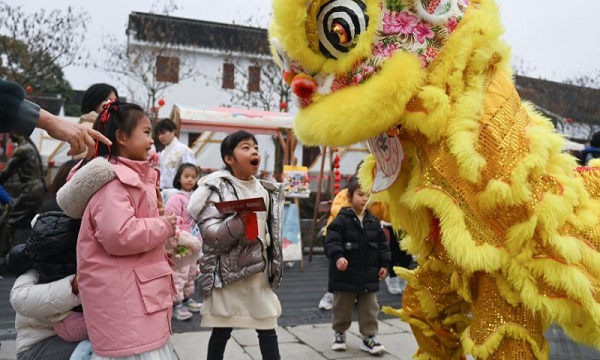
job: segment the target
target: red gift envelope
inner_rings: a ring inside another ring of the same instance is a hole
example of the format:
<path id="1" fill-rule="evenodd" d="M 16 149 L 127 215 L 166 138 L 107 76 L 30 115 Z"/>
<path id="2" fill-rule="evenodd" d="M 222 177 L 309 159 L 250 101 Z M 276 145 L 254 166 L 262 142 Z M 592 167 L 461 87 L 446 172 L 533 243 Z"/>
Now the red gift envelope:
<path id="1" fill-rule="evenodd" d="M 263 197 L 257 197 L 255 198 L 251 198 L 229 201 L 218 202 L 214 204 L 218 211 L 223 214 L 233 213 L 245 211 L 267 211 L 266 207 Z"/>
<path id="2" fill-rule="evenodd" d="M 250 240 L 255 240 L 258 236 L 258 230 L 257 215 L 255 212 L 246 213 L 246 214 L 243 219 L 245 227 L 246 238 Z"/>
<path id="3" fill-rule="evenodd" d="M 246 215 L 243 220 L 245 225 L 246 237 L 249 239 L 256 239 L 258 235 L 258 226 L 256 212 L 259 211 L 267 211 L 263 197 L 258 197 L 256 198 L 250 198 L 238 200 L 219 202 L 215 203 L 215 206 L 220 213 L 225 214 L 247 211 L 251 212 Z"/>

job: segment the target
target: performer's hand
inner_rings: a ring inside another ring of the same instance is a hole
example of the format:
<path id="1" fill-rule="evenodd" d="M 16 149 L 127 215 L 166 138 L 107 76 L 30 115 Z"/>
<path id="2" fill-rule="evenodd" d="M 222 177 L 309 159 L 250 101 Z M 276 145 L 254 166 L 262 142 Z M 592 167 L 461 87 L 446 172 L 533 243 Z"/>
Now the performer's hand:
<path id="1" fill-rule="evenodd" d="M 388 272 L 386 267 L 381 267 L 378 272 L 379 278 L 380 281 L 386 278 Z"/>
<path id="2" fill-rule="evenodd" d="M 344 271 L 347 269 L 348 263 L 347 259 L 343 257 L 340 257 L 336 262 L 336 266 L 338 270 L 343 271 Z"/>

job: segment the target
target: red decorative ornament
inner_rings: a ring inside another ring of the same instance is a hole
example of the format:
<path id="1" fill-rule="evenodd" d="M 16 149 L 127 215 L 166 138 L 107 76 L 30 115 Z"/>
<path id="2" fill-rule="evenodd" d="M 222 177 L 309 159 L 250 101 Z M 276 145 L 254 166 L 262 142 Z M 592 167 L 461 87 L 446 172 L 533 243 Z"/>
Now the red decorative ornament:
<path id="1" fill-rule="evenodd" d="M 339 183 L 335 183 L 334 186 L 335 191 L 336 189 L 335 193 L 337 196 L 338 191 L 339 193 L 340 187 L 341 187 Z"/>
<path id="2" fill-rule="evenodd" d="M 567 119 L 566 117 L 566 121 L 568 124 L 572 124 L 573 120 L 572 118 L 568 117 Z"/>
<path id="3" fill-rule="evenodd" d="M 280 104 L 280 110 L 282 110 L 283 111 L 288 109 L 288 103 L 284 101 L 283 100 Z"/>
<path id="4" fill-rule="evenodd" d="M 338 176 L 340 175 L 340 171 L 336 169 L 334 172 L 335 175 Z M 339 167 L 339 164 L 338 165 Z"/>
<path id="5" fill-rule="evenodd" d="M 32 93 L 34 89 L 32 85 L 27 85 L 25 89 L 28 94 L 31 94 Z"/>
<path id="6" fill-rule="evenodd" d="M 159 99 L 158 102 L 159 107 L 161 107 L 165 105 L 165 100 L 163 99 Z"/>
<path id="7" fill-rule="evenodd" d="M 300 98 L 304 99 L 308 99 L 315 93 L 317 88 L 317 84 L 315 80 L 310 75 L 304 74 L 299 74 L 294 77 L 291 83 L 291 89 L 294 94 Z"/>

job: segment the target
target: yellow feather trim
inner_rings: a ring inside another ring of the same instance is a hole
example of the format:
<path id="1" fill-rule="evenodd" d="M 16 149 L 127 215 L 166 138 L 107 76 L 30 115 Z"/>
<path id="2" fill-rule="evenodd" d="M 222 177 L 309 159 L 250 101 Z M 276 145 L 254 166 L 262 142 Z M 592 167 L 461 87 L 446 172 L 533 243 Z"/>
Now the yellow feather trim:
<path id="1" fill-rule="evenodd" d="M 322 97 L 314 96 L 312 105 L 299 111 L 294 121 L 294 129 L 300 140 L 306 145 L 314 145 L 326 143 L 330 145 L 343 146 L 354 144 L 364 139 L 376 136 L 388 130 L 399 121 L 400 116 L 404 113 L 406 105 L 412 97 L 418 87 L 422 85 L 425 78 L 425 71 L 419 61 L 415 56 L 405 52 L 397 52 L 386 62 L 381 71 L 362 85 L 347 87 L 331 94 Z"/>
<path id="2" fill-rule="evenodd" d="M 465 352 L 473 355 L 479 359 L 486 359 L 491 356 L 500 345 L 503 339 L 508 337 L 526 342 L 530 347 L 537 359 L 548 359 L 549 349 L 547 345 L 543 348 L 540 348 L 526 329 L 520 326 L 513 324 L 505 324 L 498 327 L 496 331 L 486 339 L 486 341 L 482 344 L 477 345 L 469 335 L 470 327 L 465 330 L 461 339 L 462 344 Z"/>

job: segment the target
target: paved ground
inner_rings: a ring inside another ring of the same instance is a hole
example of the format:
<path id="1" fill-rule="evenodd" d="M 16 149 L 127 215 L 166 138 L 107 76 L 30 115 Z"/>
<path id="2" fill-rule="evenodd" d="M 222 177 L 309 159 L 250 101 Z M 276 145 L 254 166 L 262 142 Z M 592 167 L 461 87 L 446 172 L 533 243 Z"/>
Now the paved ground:
<path id="1" fill-rule="evenodd" d="M 301 273 L 298 263 L 292 268 L 286 270 L 281 288 L 277 292 L 282 303 L 283 311 L 278 332 L 281 345 L 282 359 L 367 359 L 368 355 L 358 349 L 359 341 L 356 323 L 354 323 L 349 335 L 347 352 L 339 353 L 329 350 L 332 334 L 330 327 L 330 312 L 317 309 L 317 305 L 327 286 L 327 261 L 323 255 L 316 255 L 311 262 L 305 262 L 305 269 Z M 200 316 L 196 315 L 191 320 L 183 322 L 175 321 L 173 327 L 175 334 L 171 339 L 180 360 L 205 359 L 205 349 L 210 333 L 200 327 Z M 380 313 L 380 339 L 389 352 L 381 359 L 409 359 L 417 346 L 407 325 L 395 318 Z M 0 360 L 14 359 L 14 312 L 8 302 L 8 295 L 14 279 L 0 279 L 0 339 L 2 343 L 0 350 Z M 600 360 L 600 354 L 594 350 L 576 344 L 569 340 L 559 328 L 553 326 L 546 334 L 551 347 L 550 360 L 569 359 Z M 256 336 L 253 331 L 235 330 L 224 358 L 240 360 L 260 359 Z M 380 305 L 400 307 L 402 297 L 389 294 L 382 282 L 382 291 L 378 294 Z"/>

